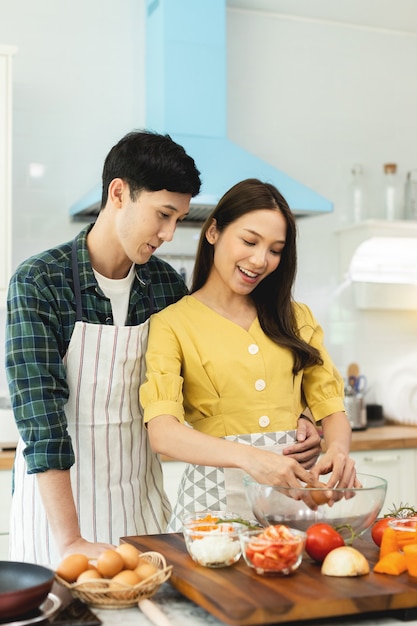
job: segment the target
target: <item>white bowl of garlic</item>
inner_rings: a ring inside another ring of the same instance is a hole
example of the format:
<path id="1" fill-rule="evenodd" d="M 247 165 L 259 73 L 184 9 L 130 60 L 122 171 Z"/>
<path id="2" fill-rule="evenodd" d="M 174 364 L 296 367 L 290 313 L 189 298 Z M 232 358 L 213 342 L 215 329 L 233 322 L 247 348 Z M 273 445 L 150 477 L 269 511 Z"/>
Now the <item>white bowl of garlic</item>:
<path id="1" fill-rule="evenodd" d="M 241 558 L 241 547 L 239 533 L 248 526 L 236 514 L 217 511 L 203 511 L 185 516 L 182 525 L 182 530 L 187 550 L 192 559 L 200 565 L 212 568 L 218 568 L 231 566 Z"/>

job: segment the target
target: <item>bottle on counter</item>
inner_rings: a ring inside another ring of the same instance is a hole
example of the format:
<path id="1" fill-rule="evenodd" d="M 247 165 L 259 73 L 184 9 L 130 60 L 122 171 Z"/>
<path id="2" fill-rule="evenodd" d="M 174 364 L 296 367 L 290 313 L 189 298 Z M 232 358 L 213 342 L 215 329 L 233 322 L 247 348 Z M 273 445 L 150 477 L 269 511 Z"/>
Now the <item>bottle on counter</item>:
<path id="1" fill-rule="evenodd" d="M 385 218 L 390 221 L 402 219 L 403 217 L 402 203 L 400 197 L 397 173 L 397 164 L 393 163 L 384 164 L 384 182 L 385 204 Z"/>
<path id="2" fill-rule="evenodd" d="M 351 196 L 350 200 L 351 204 L 351 212 L 352 220 L 355 224 L 365 219 L 364 192 L 364 185 L 363 168 L 361 164 L 354 164 L 351 171 Z"/>
<path id="3" fill-rule="evenodd" d="M 417 170 L 412 170 L 407 173 L 405 186 L 404 199 L 404 215 L 405 219 L 412 220 L 417 220 Z"/>

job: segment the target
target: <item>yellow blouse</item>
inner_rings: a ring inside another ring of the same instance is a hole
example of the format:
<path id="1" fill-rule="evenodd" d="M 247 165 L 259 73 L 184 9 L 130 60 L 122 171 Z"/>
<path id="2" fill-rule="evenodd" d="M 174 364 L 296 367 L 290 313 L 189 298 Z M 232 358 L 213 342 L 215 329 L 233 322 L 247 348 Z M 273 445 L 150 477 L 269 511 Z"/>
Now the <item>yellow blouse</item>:
<path id="1" fill-rule="evenodd" d="M 203 432 L 220 437 L 230 435 L 288 430 L 296 428 L 299 415 L 308 406 L 316 421 L 332 413 L 344 410 L 343 398 L 344 388 L 343 379 L 334 366 L 323 344 L 323 333 L 306 304 L 294 304 L 301 335 L 303 339 L 320 350 L 324 365 L 311 367 L 300 372 L 294 377 L 292 372 L 293 358 L 289 349 L 280 347 L 265 335 L 257 318 L 248 331 L 218 314 L 192 296 L 186 296 L 178 302 L 153 315 L 150 321 L 149 343 L 146 356 L 147 368 L 146 380 L 140 389 L 140 398 L 144 411 L 144 421 L 148 422 L 158 415 L 169 414 Z"/>

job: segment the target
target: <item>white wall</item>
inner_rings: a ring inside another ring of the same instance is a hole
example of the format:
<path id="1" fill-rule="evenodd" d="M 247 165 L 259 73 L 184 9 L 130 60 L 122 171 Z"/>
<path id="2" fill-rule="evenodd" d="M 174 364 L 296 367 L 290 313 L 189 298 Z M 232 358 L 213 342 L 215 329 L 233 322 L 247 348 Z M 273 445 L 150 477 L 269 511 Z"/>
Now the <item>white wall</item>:
<path id="1" fill-rule="evenodd" d="M 387 367 L 414 351 L 417 359 L 417 311 L 400 313 L 359 311 L 353 305 L 351 286 L 340 289 L 337 242 L 335 230 L 346 224 L 350 206 L 350 171 L 354 163 L 363 164 L 366 184 L 368 218 L 383 217 L 383 163 L 396 161 L 402 188 L 407 170 L 417 168 L 417 83 L 413 80 L 417 59 L 417 36 L 403 32 L 373 29 L 316 20 L 293 19 L 282 15 L 228 10 L 229 135 L 235 141 L 333 201 L 335 208 L 333 215 L 299 220 L 299 266 L 296 296 L 310 305 L 325 328 L 328 348 L 343 373 L 350 361 L 359 362 L 373 385 Z M 374 399 L 371 391 L 369 401 Z"/>
<path id="2" fill-rule="evenodd" d="M 144 39 L 143 0 L 53 0 L 14 0 L 0 0 L 0 43 L 19 46 L 13 64 L 13 267 L 30 255 L 73 237 L 83 225 L 69 221 L 69 207 L 99 182 L 104 159 L 111 146 L 126 132 L 144 125 Z M 39 179 L 32 178 L 29 173 L 31 163 L 44 165 L 45 175 Z M 4 312 L 0 312 L 0 362 L 3 363 Z M 0 394 L 6 387 L 4 371 L 0 366 Z"/>
<path id="3" fill-rule="evenodd" d="M 13 107 L 13 257 L 14 265 L 30 254 L 72 237 L 79 229 L 79 224 L 70 224 L 67 208 L 99 181 L 104 158 L 111 146 L 126 132 L 135 126 L 144 124 L 143 75 L 143 2 L 135 0 L 75 0 L 71 2 L 43 0 L 18 0 L 11 2 L 0 0 L 0 42 L 17 45 L 19 50 L 13 61 L 14 80 Z M 40 179 L 31 178 L 29 170 L 31 162 L 44 165 L 45 175 Z"/>
<path id="4" fill-rule="evenodd" d="M 335 202 L 335 214 L 299 220 L 299 271 L 295 295 L 309 304 L 325 329 L 329 350 L 343 373 L 350 360 L 358 361 L 372 384 L 387 364 L 417 349 L 417 313 L 364 312 L 354 309 L 350 287 L 339 292 L 338 255 L 335 230 L 345 223 L 349 207 L 349 182 L 351 165 L 362 162 L 368 187 L 369 216 L 382 215 L 382 163 L 390 161 L 398 162 L 401 184 L 408 170 L 417 167 L 417 85 L 414 78 L 417 59 L 417 37 L 411 34 L 284 17 L 280 15 L 228 9 L 227 16 L 229 98 L 228 117 L 230 138 Z M 71 238 L 81 226 L 68 221 L 68 207 L 98 182 L 105 153 L 122 134 L 144 124 L 143 18 L 145 7 L 143 0 L 75 0 L 71 2 L 43 0 L 0 0 L 0 42 L 20 47 L 14 61 L 13 258 L 14 266 L 28 255 Z M 29 177 L 29 163 L 42 163 L 45 167 L 45 177 L 38 180 Z M 5 382 L 0 371 L 0 391 Z"/>

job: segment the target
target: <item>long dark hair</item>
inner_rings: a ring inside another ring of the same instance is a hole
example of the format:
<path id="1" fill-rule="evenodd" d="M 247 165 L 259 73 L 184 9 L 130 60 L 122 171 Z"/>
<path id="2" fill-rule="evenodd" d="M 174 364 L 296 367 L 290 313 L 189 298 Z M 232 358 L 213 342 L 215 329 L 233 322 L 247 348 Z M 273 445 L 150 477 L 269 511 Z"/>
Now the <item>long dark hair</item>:
<path id="1" fill-rule="evenodd" d="M 222 232 L 226 227 L 247 213 L 259 210 L 271 209 L 280 211 L 284 217 L 287 225 L 286 240 L 278 267 L 255 288 L 251 295 L 256 307 L 260 324 L 266 335 L 279 345 L 287 347 L 292 351 L 294 359 L 293 373 L 296 374 L 302 369 L 309 366 L 322 363 L 320 352 L 302 339 L 297 328 L 292 290 L 296 274 L 297 262 L 296 240 L 297 232 L 295 218 L 284 197 L 272 184 L 264 183 L 257 179 L 247 179 L 238 183 L 226 192 L 203 225 L 198 246 L 191 290 L 191 294 L 204 285 L 211 270 L 214 258 L 214 246 L 207 241 L 206 233 L 215 218 L 218 232 Z"/>

